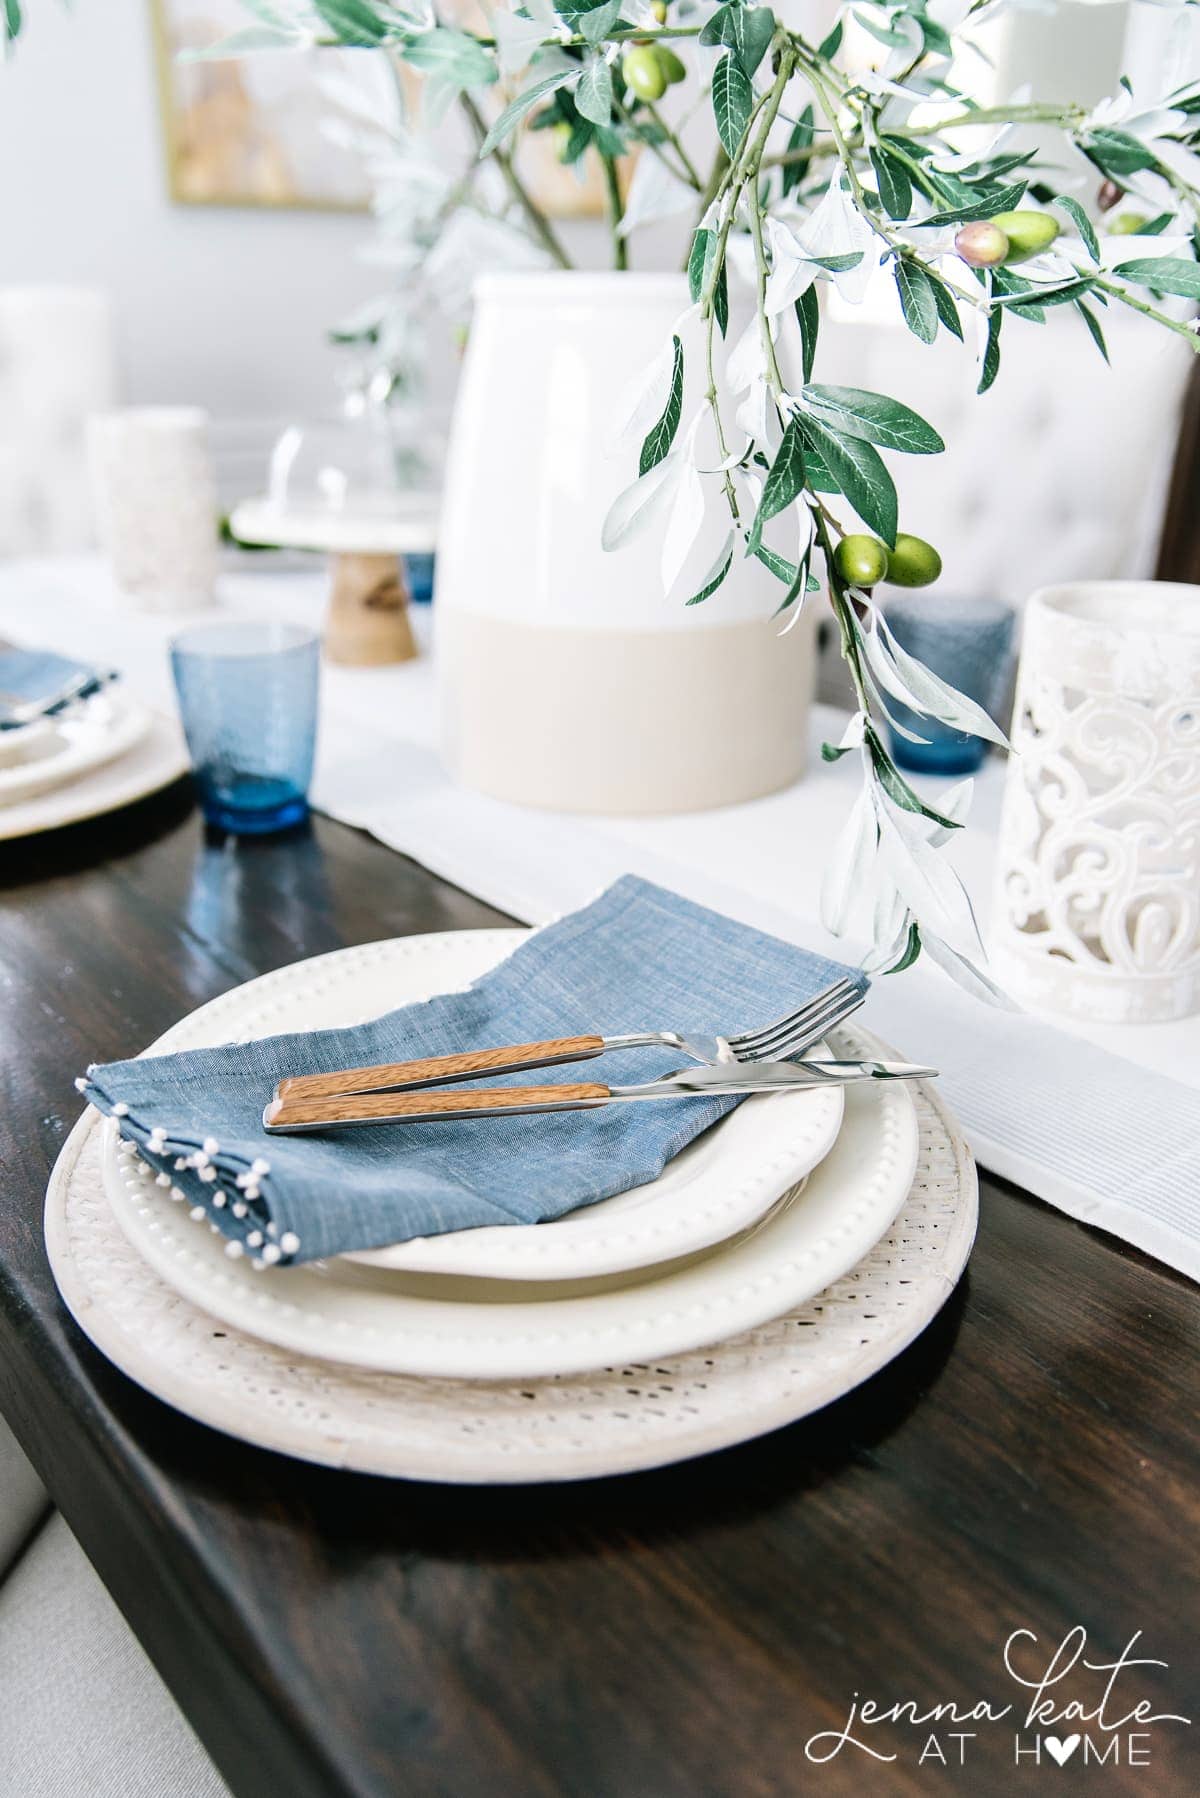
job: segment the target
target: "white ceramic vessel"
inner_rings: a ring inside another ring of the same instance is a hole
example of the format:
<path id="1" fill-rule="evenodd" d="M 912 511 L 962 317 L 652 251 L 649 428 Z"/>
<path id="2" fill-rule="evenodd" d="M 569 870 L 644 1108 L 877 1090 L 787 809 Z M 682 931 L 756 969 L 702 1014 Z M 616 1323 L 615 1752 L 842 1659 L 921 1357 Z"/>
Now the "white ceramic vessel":
<path id="1" fill-rule="evenodd" d="M 1153 582 L 1085 582 L 1046 588 L 1032 597 L 1026 617 L 1001 830 L 991 948 L 1001 982 L 1020 999 L 1111 1024 L 1183 1018 L 1200 1010 L 1200 587 Z"/>
<path id="2" fill-rule="evenodd" d="M 209 441 L 208 416 L 202 409 L 187 407 L 143 407 L 96 415 L 88 423 L 88 447 L 98 534 L 121 592 L 130 603 L 148 611 L 205 607 L 213 602 L 217 565 L 217 491 Z"/>
<path id="3" fill-rule="evenodd" d="M 664 596 L 660 565 L 662 530 L 655 526 L 612 554 L 601 549 L 601 527 L 612 500 L 637 476 L 638 440 L 618 441 L 632 386 L 677 332 L 686 356 L 682 435 L 701 400 L 702 334 L 682 275 L 522 273 L 482 279 L 452 429 L 439 545 L 436 602 L 444 755 L 457 778 L 496 797 L 569 812 L 645 813 L 684 811 L 743 801 L 791 784 L 803 772 L 814 655 L 812 617 L 784 637 L 773 615 L 784 589 L 760 563 L 737 554 L 727 582 L 702 606 L 685 605 L 715 559 L 729 522 L 714 503 L 681 584 Z"/>

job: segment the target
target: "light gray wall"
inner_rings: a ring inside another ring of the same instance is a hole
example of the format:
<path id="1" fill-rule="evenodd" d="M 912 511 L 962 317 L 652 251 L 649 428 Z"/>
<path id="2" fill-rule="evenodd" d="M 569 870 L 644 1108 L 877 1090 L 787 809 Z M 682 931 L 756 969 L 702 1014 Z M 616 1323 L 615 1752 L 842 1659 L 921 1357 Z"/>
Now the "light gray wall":
<path id="1" fill-rule="evenodd" d="M 43 0 L 27 9 L 28 26 L 14 59 L 0 68 L 0 284 L 80 283 L 107 288 L 114 299 L 123 390 L 131 402 L 201 402 L 217 416 L 285 416 L 329 409 L 333 356 L 322 340 L 327 326 L 374 290 L 378 277 L 354 258 L 368 227 L 364 216 L 180 206 L 168 200 L 147 0 Z"/>

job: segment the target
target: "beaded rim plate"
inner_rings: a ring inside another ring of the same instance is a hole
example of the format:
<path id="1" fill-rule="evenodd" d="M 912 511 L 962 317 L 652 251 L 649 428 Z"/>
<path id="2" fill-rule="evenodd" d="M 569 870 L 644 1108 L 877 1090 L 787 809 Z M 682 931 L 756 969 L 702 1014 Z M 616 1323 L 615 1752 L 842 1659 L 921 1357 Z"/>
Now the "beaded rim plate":
<path id="1" fill-rule="evenodd" d="M 114 812 L 166 787 L 187 772 L 189 764 L 178 725 L 162 715 L 148 714 L 148 726 L 137 742 L 112 759 L 67 784 L 29 798 L 0 805 L 0 841 L 22 838 Z"/>
<path id="2" fill-rule="evenodd" d="M 379 1475 L 461 1484 L 524 1483 L 596 1478 L 669 1464 L 734 1445 L 796 1421 L 849 1392 L 899 1354 L 936 1315 L 958 1282 L 974 1240 L 978 1200 L 974 1164 L 957 1126 L 930 1089 L 914 1093 L 920 1140 L 916 1174 L 898 1217 L 865 1257 L 827 1290 L 765 1324 L 704 1351 L 658 1359 L 649 1365 L 620 1364 L 593 1374 L 513 1385 L 423 1379 L 363 1372 L 296 1356 L 220 1325 L 161 1281 L 119 1230 L 103 1189 L 98 1122 L 86 1113 L 65 1143 L 51 1177 L 46 1206 L 46 1241 L 53 1272 L 67 1307 L 96 1347 L 138 1384 L 178 1410 L 225 1433 L 307 1461 Z"/>
<path id="3" fill-rule="evenodd" d="M 261 1271 L 224 1253 L 222 1239 L 190 1221 L 187 1210 L 131 1168 L 105 1183 L 118 1223 L 151 1266 L 184 1296 L 227 1323 L 300 1354 L 382 1371 L 479 1380 L 537 1378 L 598 1368 L 615 1358 L 643 1360 L 685 1351 L 755 1325 L 810 1297 L 854 1264 L 893 1220 L 910 1186 L 917 1153 L 917 1129 L 911 1095 L 903 1085 L 864 1083 L 847 1091 L 843 1124 L 834 1147 L 809 1178 L 798 1201 L 775 1208 L 757 1228 L 705 1256 L 648 1269 L 636 1282 L 578 1294 L 576 1283 L 482 1282 L 448 1276 L 396 1275 L 330 1261 Z M 879 1054 L 879 1043 L 864 1032 L 844 1031 L 835 1039 L 846 1054 Z"/>
<path id="4" fill-rule="evenodd" d="M 51 751 L 0 766 L 0 807 L 25 802 L 81 779 L 130 751 L 148 732 L 153 715 L 144 706 L 101 692 L 78 710 L 52 722 L 50 730 L 31 732 L 30 742 L 43 744 Z"/>
<path id="5" fill-rule="evenodd" d="M 561 1281 L 615 1274 L 697 1253 L 754 1225 L 825 1156 L 836 1139 L 843 1116 L 842 1089 L 828 1088 L 813 1092 L 752 1098 L 673 1158 L 658 1179 L 545 1224 L 480 1227 L 344 1257 L 375 1267 L 487 1279 Z M 530 933 L 523 929 L 434 933 L 353 948 L 302 962 L 234 990 L 182 1020 L 151 1050 L 176 1049 L 360 1021 L 437 992 L 461 989 L 497 963 Z M 109 1125 L 106 1137 L 106 1173 L 119 1197 L 120 1176 L 131 1177 L 138 1164 L 135 1150 Z"/>
<path id="6" fill-rule="evenodd" d="M 224 1242 L 151 1180 L 136 1155 L 120 1155 L 116 1130 L 108 1125 L 104 1158 L 106 1185 L 118 1221 L 150 1265 L 187 1298 L 227 1322 L 296 1352 L 384 1371 L 470 1379 L 532 1378 L 596 1368 L 615 1356 L 645 1358 L 685 1350 L 755 1324 L 812 1295 L 852 1266 L 890 1224 L 911 1185 L 918 1134 L 910 1094 L 902 1083 L 866 1083 L 845 1093 L 843 1123 L 833 1147 L 809 1179 L 801 1201 L 774 1210 L 750 1233 L 704 1259 L 648 1268 L 635 1285 L 581 1293 L 576 1285 L 503 1283 L 497 1289 L 473 1279 L 384 1273 L 336 1261 L 262 1270 L 224 1253 Z M 420 961 L 424 947 L 443 970 L 461 967 L 461 947 L 445 958 L 445 939 L 407 939 L 323 957 L 274 976 L 276 988 L 316 981 L 302 1014 L 308 1026 L 380 1005 L 390 963 Z M 219 1001 L 222 1018 L 248 1036 L 278 1024 L 281 999 L 248 1009 L 236 992 Z M 879 1046 L 866 1034 L 848 1029 L 837 1037 L 845 1053 L 879 1053 Z M 490 933 L 491 958 L 514 933 Z M 789 1182 L 776 1179 L 768 1196 L 776 1200 Z M 761 1129 L 771 1130 L 771 1113 L 765 1109 Z M 215 1030 L 211 1014 L 204 1033 L 211 1041 Z"/>

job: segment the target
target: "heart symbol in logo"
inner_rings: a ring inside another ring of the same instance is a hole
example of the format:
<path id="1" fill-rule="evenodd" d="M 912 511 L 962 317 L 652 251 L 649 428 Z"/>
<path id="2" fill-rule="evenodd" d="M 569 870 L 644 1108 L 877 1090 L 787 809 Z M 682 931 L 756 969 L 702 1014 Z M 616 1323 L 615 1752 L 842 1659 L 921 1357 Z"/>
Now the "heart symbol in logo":
<path id="1" fill-rule="evenodd" d="M 1043 1736 L 1043 1743 L 1047 1751 L 1061 1768 L 1079 1746 L 1081 1738 L 1080 1733 L 1074 1733 L 1062 1741 L 1056 1736 Z"/>

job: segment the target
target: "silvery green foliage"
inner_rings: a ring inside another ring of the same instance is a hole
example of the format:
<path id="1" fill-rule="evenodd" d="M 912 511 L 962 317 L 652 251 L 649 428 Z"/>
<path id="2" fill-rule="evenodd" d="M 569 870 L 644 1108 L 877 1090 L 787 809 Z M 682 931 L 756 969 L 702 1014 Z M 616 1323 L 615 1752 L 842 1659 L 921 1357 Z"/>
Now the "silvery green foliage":
<path id="1" fill-rule="evenodd" d="M 886 395 L 823 384 L 819 369 L 820 290 L 835 287 L 843 304 L 886 304 L 923 344 L 949 333 L 976 362 L 981 394 L 998 378 L 1006 334 L 1040 324 L 1062 307 L 1106 357 L 1104 314 L 1126 308 L 1199 347 L 1192 308 L 1200 298 L 1200 80 L 1170 95 L 1134 94 L 1126 84 L 1097 108 L 1013 102 L 981 110 L 968 100 L 973 32 L 1011 0 L 854 0 L 818 45 L 751 0 L 604 0 L 497 0 L 487 32 L 464 29 L 419 0 L 246 0 L 254 30 L 274 39 L 377 50 L 422 72 L 427 116 L 460 105 L 499 177 L 489 189 L 441 170 L 406 127 L 378 155 L 381 224 L 401 270 L 430 280 L 460 212 L 471 218 L 459 263 L 482 259 L 494 220 L 529 240 L 528 254 L 564 261 L 561 246 L 524 189 L 510 155 L 519 133 L 553 129 L 561 161 L 578 168 L 597 159 L 607 175 L 615 263 L 624 267 L 628 238 L 690 208 L 695 219 L 687 265 L 691 303 L 626 402 L 632 477 L 609 511 L 603 543 L 615 551 L 642 530 L 659 532 L 663 586 L 687 605 L 707 602 L 740 556 L 756 556 L 778 581 L 782 629 L 795 621 L 808 593 L 825 584 L 859 703 L 847 735 L 826 757 L 856 756 L 865 780 L 825 874 L 825 913 L 835 930 L 849 928 L 857 905 L 870 908 L 876 969 L 905 968 L 921 950 L 976 992 L 996 996 L 979 967 L 979 935 L 967 896 L 941 849 L 964 821 L 968 787 L 934 808 L 906 782 L 887 753 L 882 727 L 895 706 L 1003 742 L 992 720 L 902 650 L 869 595 L 846 584 L 835 562 L 840 536 L 864 528 L 892 546 L 900 523 L 890 456 L 938 454 L 944 445 L 922 418 Z M 1058 234 L 1042 252 L 973 268 L 955 250 L 962 226 L 1029 209 L 1051 216 Z M 625 70 L 660 46 L 681 61 L 687 83 L 653 99 Z M 839 57 L 846 14 L 879 46 L 875 69 L 847 71 Z M 1053 126 L 1071 154 L 1044 165 L 1014 126 Z M 750 320 L 728 345 L 731 283 L 741 276 L 751 288 Z M 728 535 L 715 561 L 699 547 L 711 507 L 728 511 Z M 624 200 L 615 162 L 641 152 Z M 709 144 L 701 165 L 693 158 L 702 120 Z M 1117 209 L 1096 206 L 1101 181 Z"/>

